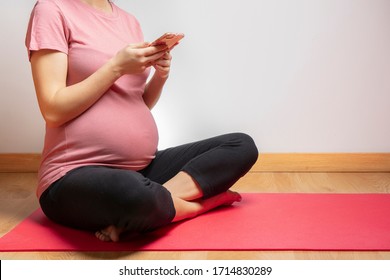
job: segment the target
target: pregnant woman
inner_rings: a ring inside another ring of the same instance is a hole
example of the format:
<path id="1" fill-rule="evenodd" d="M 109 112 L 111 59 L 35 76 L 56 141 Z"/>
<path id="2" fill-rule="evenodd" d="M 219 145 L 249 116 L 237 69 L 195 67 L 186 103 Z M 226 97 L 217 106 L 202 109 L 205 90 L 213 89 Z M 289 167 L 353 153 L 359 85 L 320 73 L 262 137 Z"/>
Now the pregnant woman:
<path id="1" fill-rule="evenodd" d="M 95 232 L 97 238 L 103 241 L 118 241 L 122 232 L 144 232 L 181 220 L 191 218 L 222 205 L 229 205 L 242 199 L 239 194 L 228 189 L 247 172 L 257 160 L 258 152 L 254 142 L 248 135 L 241 133 L 232 133 L 158 151 L 158 133 L 155 122 L 150 111 L 159 99 L 165 83 L 169 76 L 172 56 L 167 45 L 154 46 L 144 41 L 140 25 L 135 17 L 108 0 L 38 0 L 32 12 L 26 36 L 26 41 L 38 103 L 46 124 L 46 131 L 37 194 L 43 212 L 53 221 L 71 227 Z M 152 77 L 148 79 L 151 67 L 155 69 Z"/>

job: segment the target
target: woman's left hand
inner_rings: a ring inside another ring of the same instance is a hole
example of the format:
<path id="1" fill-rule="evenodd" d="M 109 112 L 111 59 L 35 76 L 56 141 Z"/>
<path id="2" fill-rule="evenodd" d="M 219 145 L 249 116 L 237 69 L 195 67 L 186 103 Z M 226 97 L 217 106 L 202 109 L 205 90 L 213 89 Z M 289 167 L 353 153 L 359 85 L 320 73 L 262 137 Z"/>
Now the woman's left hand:
<path id="1" fill-rule="evenodd" d="M 161 78 L 163 79 L 167 79 L 169 75 L 172 57 L 169 51 L 168 51 L 159 59 L 154 62 L 153 65 L 156 71 L 155 75 L 157 75 Z"/>

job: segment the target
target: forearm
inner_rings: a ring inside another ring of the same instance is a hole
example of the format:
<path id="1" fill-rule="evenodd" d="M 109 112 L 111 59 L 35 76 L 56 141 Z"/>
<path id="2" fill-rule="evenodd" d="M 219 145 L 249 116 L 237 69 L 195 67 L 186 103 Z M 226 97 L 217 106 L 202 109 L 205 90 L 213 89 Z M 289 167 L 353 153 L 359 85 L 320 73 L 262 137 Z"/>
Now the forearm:
<path id="1" fill-rule="evenodd" d="M 55 126 L 61 125 L 73 119 L 83 113 L 105 94 L 107 91 L 119 77 L 119 74 L 117 74 L 109 63 L 107 63 L 86 79 L 78 83 L 60 90 L 52 97 L 50 104 L 51 108 L 46 111 L 51 112 L 51 124 Z"/>
<path id="2" fill-rule="evenodd" d="M 143 97 L 145 104 L 149 107 L 147 108 L 151 109 L 155 106 L 159 99 L 161 95 L 163 88 L 168 77 L 163 78 L 155 74 L 150 81 L 146 85 Z"/>

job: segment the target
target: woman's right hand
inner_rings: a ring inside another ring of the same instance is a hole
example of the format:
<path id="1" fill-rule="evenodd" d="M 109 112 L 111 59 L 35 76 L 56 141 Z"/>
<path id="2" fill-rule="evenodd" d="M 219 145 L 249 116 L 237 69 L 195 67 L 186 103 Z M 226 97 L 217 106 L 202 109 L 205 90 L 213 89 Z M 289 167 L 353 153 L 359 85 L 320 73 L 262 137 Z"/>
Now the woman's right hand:
<path id="1" fill-rule="evenodd" d="M 122 49 L 113 57 L 112 62 L 116 71 L 121 75 L 130 74 L 136 74 L 144 72 L 147 68 L 151 66 L 155 61 L 161 58 L 165 54 L 168 49 L 166 45 L 150 46 L 149 43 L 139 43 L 137 44 L 131 44 Z"/>

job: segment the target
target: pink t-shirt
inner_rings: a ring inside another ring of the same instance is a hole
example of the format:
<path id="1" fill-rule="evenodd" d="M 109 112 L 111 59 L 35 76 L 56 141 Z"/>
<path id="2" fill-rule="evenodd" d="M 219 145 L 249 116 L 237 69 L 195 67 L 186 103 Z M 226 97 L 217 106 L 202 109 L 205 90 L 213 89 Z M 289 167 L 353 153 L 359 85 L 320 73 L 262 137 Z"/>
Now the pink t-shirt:
<path id="1" fill-rule="evenodd" d="M 78 117 L 57 128 L 47 127 L 41 165 L 39 172 L 39 185 L 37 191 L 38 197 L 54 182 L 63 176 L 69 171 L 78 167 L 89 165 L 101 165 L 132 170 L 139 170 L 145 168 L 154 157 L 158 143 L 158 132 L 155 122 L 149 109 L 145 104 L 142 97 L 146 81 L 150 71 L 140 74 L 123 76 L 90 108 Z M 93 73 L 127 44 L 143 42 L 143 35 L 138 21 L 131 15 L 120 9 L 112 3 L 113 13 L 109 15 L 99 11 L 79 0 L 39 0 L 32 12 L 25 43 L 31 55 L 31 51 L 43 49 L 51 49 L 60 51 L 68 55 L 68 70 L 67 85 L 78 83 Z"/>

